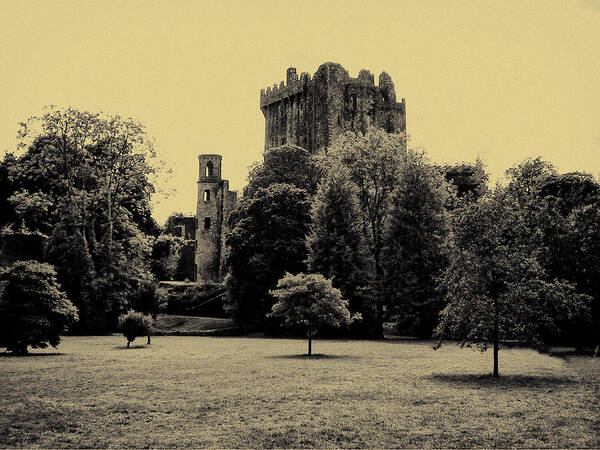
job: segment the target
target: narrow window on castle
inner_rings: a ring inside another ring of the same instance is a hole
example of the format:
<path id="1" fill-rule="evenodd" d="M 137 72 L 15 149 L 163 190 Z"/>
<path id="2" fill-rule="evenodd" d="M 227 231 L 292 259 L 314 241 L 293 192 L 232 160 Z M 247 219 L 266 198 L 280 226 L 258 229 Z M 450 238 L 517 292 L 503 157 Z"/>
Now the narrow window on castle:
<path id="1" fill-rule="evenodd" d="M 209 202 L 210 201 L 210 197 L 211 191 L 209 190 L 205 190 L 204 193 L 204 200 L 205 202 Z"/>
<path id="2" fill-rule="evenodd" d="M 206 217 L 204 220 L 204 230 L 209 230 L 211 225 L 211 221 L 210 217 Z"/>
<path id="3" fill-rule="evenodd" d="M 205 168 L 205 176 L 208 177 L 213 177 L 214 167 L 212 161 L 208 161 Z"/>

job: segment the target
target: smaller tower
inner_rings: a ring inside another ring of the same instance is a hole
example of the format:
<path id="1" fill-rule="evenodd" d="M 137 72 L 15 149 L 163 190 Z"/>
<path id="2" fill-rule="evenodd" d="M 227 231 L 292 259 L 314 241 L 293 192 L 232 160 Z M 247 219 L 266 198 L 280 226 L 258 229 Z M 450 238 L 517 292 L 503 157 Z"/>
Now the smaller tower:
<path id="1" fill-rule="evenodd" d="M 200 154 L 199 160 L 198 200 L 197 205 L 196 260 L 197 282 L 220 282 L 223 278 L 223 262 L 225 239 L 227 228 L 226 220 L 229 213 L 236 203 L 236 193 L 229 191 L 229 182 L 221 178 L 221 170 L 222 156 L 217 154 Z"/>

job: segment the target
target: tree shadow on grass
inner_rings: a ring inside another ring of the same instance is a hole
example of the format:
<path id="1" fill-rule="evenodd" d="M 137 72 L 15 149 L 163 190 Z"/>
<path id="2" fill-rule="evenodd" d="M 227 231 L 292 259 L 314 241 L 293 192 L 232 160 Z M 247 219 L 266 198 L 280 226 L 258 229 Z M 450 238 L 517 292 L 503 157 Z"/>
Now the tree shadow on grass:
<path id="1" fill-rule="evenodd" d="M 23 355 L 19 354 L 16 354 L 8 352 L 2 352 L 1 354 L 0 352 L 0 357 L 5 358 L 13 358 L 11 357 L 20 358 L 24 358 L 52 356 L 61 356 L 65 354 L 63 353 L 57 352 L 35 353 L 28 353 Z"/>
<path id="2" fill-rule="evenodd" d="M 526 388 L 537 387 L 541 388 L 569 384 L 576 382 L 568 377 L 552 376 L 518 375 L 506 375 L 495 378 L 490 374 L 434 374 L 426 378 L 436 381 L 453 384 L 470 385 L 476 387 L 493 387 L 491 386 L 510 388 Z"/>
<path id="3" fill-rule="evenodd" d="M 305 354 L 300 354 L 298 355 L 273 355 L 267 356 L 267 358 L 276 359 L 304 359 L 308 360 L 327 359 L 359 359 L 359 356 L 347 355 L 338 355 L 316 354 L 309 355 Z"/>
<path id="4" fill-rule="evenodd" d="M 142 349 L 153 348 L 149 345 L 145 344 L 132 345 L 129 347 L 128 348 L 126 344 L 124 345 L 123 345 L 112 347 L 115 349 L 131 350 L 136 349 Z"/>

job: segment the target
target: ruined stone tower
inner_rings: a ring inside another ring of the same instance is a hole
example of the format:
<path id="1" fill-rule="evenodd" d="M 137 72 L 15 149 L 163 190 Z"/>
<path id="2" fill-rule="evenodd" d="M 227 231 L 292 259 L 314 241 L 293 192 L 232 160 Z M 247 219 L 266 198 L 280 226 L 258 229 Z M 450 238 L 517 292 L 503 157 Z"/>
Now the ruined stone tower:
<path id="1" fill-rule="evenodd" d="M 320 66 L 312 78 L 305 72 L 298 78 L 295 67 L 287 69 L 286 81 L 260 91 L 260 106 L 265 118 L 265 150 L 285 144 L 294 144 L 313 152 L 330 145 L 340 133 L 348 130 L 365 132 L 370 125 L 382 128 L 389 132 L 406 132 L 406 117 L 405 98 L 397 103 L 394 85 L 391 78 L 385 71 L 379 75 L 378 86 L 374 85 L 374 77 L 368 70 L 361 70 L 357 78 L 351 78 L 348 73 L 341 65 L 329 62 Z"/>
<path id="2" fill-rule="evenodd" d="M 227 230 L 226 218 L 235 205 L 237 194 L 229 190 L 229 181 L 221 178 L 221 168 L 222 156 L 217 154 L 200 154 L 199 159 L 199 169 L 197 215 L 196 248 L 196 266 L 198 282 L 220 282 L 223 278 L 223 265 L 225 241 Z"/>

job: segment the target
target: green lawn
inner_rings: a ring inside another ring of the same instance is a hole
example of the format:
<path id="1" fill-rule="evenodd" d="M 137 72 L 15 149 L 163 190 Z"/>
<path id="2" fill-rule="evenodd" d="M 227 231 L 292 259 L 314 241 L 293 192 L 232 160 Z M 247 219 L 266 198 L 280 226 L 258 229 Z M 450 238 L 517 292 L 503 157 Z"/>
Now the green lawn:
<path id="1" fill-rule="evenodd" d="M 0 446 L 85 447 L 529 447 L 600 447 L 600 358 L 574 357 L 565 360 L 522 349 L 500 350 L 500 381 L 484 375 L 490 372 L 492 355 L 449 346 L 434 352 L 427 342 L 313 341 L 313 352 L 326 355 L 310 359 L 298 355 L 306 351 L 306 341 L 296 340 L 168 336 L 153 338 L 151 347 L 142 346 L 144 338 L 134 341 L 132 349 L 125 349 L 125 338 L 116 335 L 104 337 L 66 337 L 57 350 L 36 351 L 29 357 L 0 356 Z"/>

